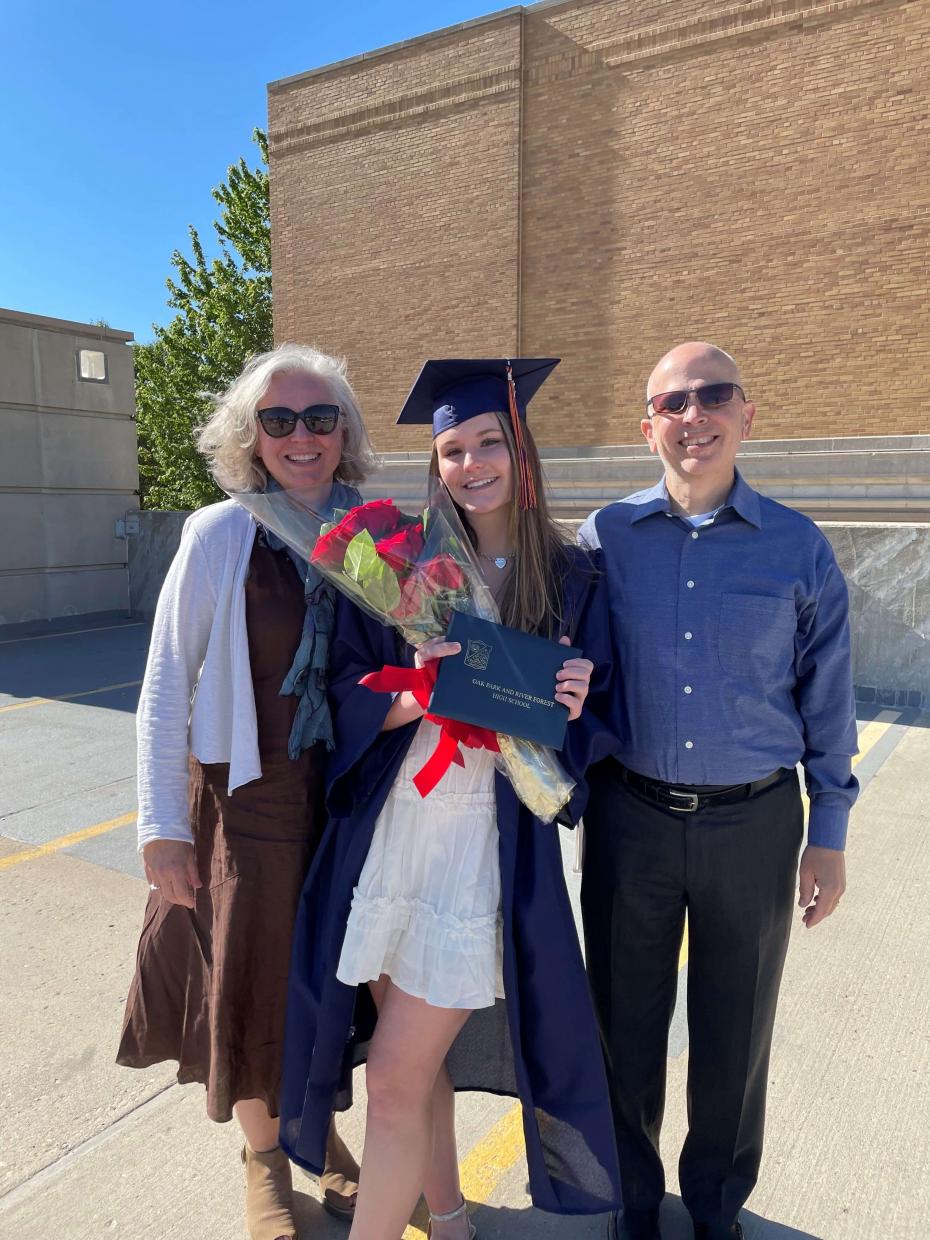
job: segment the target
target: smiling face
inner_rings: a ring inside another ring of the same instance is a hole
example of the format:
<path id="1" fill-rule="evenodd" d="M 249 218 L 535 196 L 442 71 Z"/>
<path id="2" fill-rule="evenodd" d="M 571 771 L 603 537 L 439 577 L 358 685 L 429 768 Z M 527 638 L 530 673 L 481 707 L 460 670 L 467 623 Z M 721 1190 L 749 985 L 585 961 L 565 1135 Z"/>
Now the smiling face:
<path id="1" fill-rule="evenodd" d="M 668 473 L 691 483 L 724 483 L 733 476 L 736 457 L 741 442 L 748 437 L 756 407 L 735 391 L 731 402 L 717 408 L 706 409 L 692 396 L 683 413 L 673 416 L 657 414 L 642 419 L 641 428 L 652 452 L 659 455 Z M 650 377 L 647 389 L 648 397 L 667 392 L 698 389 L 708 384 L 723 382 L 741 383 L 739 371 L 733 359 L 719 349 L 705 343 L 695 342 L 679 346 L 662 358 Z"/>
<path id="2" fill-rule="evenodd" d="M 329 435 L 313 435 L 299 419 L 292 434 L 279 439 L 269 436 L 259 422 L 256 456 L 262 461 L 270 476 L 284 488 L 319 495 L 328 492 L 342 456 L 344 430 L 341 416 L 335 430 Z M 314 404 L 336 403 L 324 382 L 312 374 L 297 371 L 274 374 L 258 408 L 283 407 L 299 413 Z"/>
<path id="3" fill-rule="evenodd" d="M 509 446 L 497 415 L 492 413 L 478 415 L 440 434 L 434 439 L 439 476 L 455 502 L 469 515 L 478 515 L 492 512 L 510 503 L 513 495 L 513 468 Z"/>

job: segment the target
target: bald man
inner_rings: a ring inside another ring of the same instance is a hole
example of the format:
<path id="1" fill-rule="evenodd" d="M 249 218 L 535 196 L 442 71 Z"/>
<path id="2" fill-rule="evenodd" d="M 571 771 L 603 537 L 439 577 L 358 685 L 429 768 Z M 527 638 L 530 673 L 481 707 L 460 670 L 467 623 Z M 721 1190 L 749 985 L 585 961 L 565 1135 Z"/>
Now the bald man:
<path id="1" fill-rule="evenodd" d="M 845 888 L 844 847 L 848 814 L 858 792 L 850 763 L 857 746 L 850 664 L 847 591 L 829 543 L 808 518 L 754 492 L 734 467 L 740 443 L 749 436 L 755 414 L 734 359 L 714 345 L 690 341 L 664 355 L 649 378 L 642 433 L 665 469 L 661 482 L 592 514 L 579 531 L 582 543 L 603 549 L 618 681 L 610 707 L 617 754 L 591 770 L 582 897 L 588 966 L 610 1074 L 625 1210 L 609 1221 L 610 1240 L 657 1240 L 665 1181 L 658 1146 L 664 1103 L 668 1033 L 676 998 L 679 950 L 688 914 L 689 1132 L 680 1156 L 679 1183 L 699 1240 L 742 1237 L 738 1213 L 756 1183 L 762 1150 L 766 1083 L 776 1003 L 791 924 L 796 875 L 805 925 L 812 929 L 834 911 Z M 810 802 L 807 842 L 798 864 L 804 821 L 796 764 L 802 763 Z"/>

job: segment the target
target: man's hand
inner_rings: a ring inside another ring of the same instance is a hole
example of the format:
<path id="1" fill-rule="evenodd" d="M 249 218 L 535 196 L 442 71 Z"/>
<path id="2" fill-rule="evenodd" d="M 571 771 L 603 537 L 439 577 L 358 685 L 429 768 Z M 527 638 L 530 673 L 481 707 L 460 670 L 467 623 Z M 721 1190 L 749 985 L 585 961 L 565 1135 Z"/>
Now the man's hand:
<path id="1" fill-rule="evenodd" d="M 154 840 L 144 845 L 143 854 L 145 874 L 152 888 L 160 891 L 161 896 L 169 902 L 193 909 L 195 904 L 194 892 L 202 886 L 197 870 L 193 845 L 181 841 L 169 840 Z"/>
<path id="2" fill-rule="evenodd" d="M 799 870 L 799 907 L 804 908 L 803 921 L 809 930 L 830 915 L 837 907 L 846 887 L 844 851 L 808 845 L 802 853 Z"/>

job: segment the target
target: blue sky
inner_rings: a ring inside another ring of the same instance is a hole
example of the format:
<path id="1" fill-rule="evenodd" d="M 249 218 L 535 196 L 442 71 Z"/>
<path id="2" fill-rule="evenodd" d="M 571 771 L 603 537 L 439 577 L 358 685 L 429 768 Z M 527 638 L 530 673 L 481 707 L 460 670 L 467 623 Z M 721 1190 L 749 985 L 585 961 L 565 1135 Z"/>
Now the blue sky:
<path id="1" fill-rule="evenodd" d="M 249 136 L 255 126 L 265 127 L 267 82 L 506 7 L 475 0 L 344 0 L 340 4 L 296 3 L 289 0 L 163 1 L 141 8 L 111 0 L 5 0 L 0 65 L 0 114 L 5 120 L 0 200 L 0 307 L 82 321 L 101 319 L 143 341 L 151 339 L 151 325 L 171 318 L 165 300 L 170 255 L 176 247 L 187 252 L 187 225 L 194 224 L 208 243 L 217 209 L 209 192 L 239 155 L 258 156 Z"/>

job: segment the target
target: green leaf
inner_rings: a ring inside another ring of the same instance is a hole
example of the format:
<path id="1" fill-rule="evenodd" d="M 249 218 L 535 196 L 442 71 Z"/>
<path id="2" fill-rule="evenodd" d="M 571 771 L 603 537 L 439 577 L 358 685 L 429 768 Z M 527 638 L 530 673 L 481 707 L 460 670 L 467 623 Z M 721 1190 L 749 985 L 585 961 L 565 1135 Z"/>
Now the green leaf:
<path id="1" fill-rule="evenodd" d="M 347 547 L 344 559 L 344 571 L 352 579 L 362 584 L 374 569 L 376 564 L 381 563 L 377 555 L 373 538 L 369 531 L 363 530 L 350 541 Z"/>
<path id="2" fill-rule="evenodd" d="M 396 608 L 401 600 L 401 593 L 396 574 L 383 561 L 379 561 L 382 570 L 368 577 L 364 583 L 364 592 L 366 600 L 381 615 L 385 616 Z"/>
<path id="3" fill-rule="evenodd" d="M 344 573 L 359 585 L 367 602 L 380 614 L 385 615 L 400 603 L 400 589 L 395 572 L 377 554 L 372 536 L 366 529 L 354 537 L 348 545 L 344 560 Z"/>

